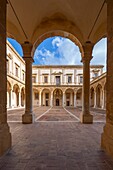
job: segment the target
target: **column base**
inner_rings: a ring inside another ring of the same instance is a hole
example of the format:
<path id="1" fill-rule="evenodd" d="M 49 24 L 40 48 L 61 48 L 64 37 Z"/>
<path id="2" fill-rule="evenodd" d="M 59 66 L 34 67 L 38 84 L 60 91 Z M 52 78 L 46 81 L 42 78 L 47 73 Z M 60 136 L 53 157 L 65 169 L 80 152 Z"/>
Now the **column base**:
<path id="1" fill-rule="evenodd" d="M 0 124 L 0 156 L 1 156 L 9 149 L 10 149 L 12 144 L 11 133 L 10 133 L 8 124 L 7 123 L 5 124 Z"/>
<path id="2" fill-rule="evenodd" d="M 26 114 L 22 115 L 22 123 L 25 124 L 32 124 L 34 121 L 34 115 L 30 113 L 24 113 Z"/>
<path id="3" fill-rule="evenodd" d="M 81 113 L 80 116 L 80 122 L 85 124 L 89 124 L 93 123 L 93 115 L 89 114 L 85 114 Z"/>
<path id="4" fill-rule="evenodd" d="M 112 158 L 113 160 L 113 125 L 109 123 L 105 123 L 107 124 L 104 126 L 104 131 L 101 136 L 101 145 L 102 149 L 104 149 Z"/>

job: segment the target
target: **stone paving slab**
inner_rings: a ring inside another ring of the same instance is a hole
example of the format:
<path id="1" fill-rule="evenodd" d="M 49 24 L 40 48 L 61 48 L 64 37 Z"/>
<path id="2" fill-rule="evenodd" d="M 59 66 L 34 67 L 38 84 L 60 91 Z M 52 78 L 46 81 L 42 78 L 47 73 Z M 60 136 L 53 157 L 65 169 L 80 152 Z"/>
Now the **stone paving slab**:
<path id="1" fill-rule="evenodd" d="M 76 122 L 51 122 L 47 121 L 45 122 L 40 122 L 32 124 L 26 125 L 19 123 L 9 123 L 11 129 L 12 137 L 12 148 L 7 154 L 0 158 L 0 170 L 58 170 L 113 170 L 113 162 L 110 158 L 100 147 L 100 142 L 101 134 L 103 129 L 104 123 L 96 123 L 88 125 L 87 124 L 83 124 Z"/>

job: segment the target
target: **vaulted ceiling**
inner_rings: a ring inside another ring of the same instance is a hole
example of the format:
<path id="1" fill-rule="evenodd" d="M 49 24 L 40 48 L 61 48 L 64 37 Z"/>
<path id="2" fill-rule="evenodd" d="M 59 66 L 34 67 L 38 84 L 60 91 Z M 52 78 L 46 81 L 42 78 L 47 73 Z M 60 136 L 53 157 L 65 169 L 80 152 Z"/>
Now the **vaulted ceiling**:
<path id="1" fill-rule="evenodd" d="M 57 33 L 62 36 L 71 38 L 76 37 L 80 42 L 82 44 L 87 41 L 91 41 L 91 42 L 95 43 L 104 36 L 106 36 L 106 30 L 107 6 L 105 2 L 104 4 L 104 0 L 8 0 L 7 9 L 7 30 L 8 36 L 15 38 L 19 43 L 23 43 L 26 41 L 28 41 L 34 44 L 40 39 L 40 41 L 46 38 L 47 37 L 57 35 Z"/>

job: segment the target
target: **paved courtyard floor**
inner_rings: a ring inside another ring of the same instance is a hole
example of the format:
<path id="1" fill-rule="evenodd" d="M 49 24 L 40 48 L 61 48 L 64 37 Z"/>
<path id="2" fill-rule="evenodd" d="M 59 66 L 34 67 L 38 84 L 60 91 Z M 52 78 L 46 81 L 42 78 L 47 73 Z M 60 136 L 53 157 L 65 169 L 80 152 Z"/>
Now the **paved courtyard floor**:
<path id="1" fill-rule="evenodd" d="M 35 124 L 23 125 L 21 122 L 21 117 L 24 112 L 24 109 L 17 109 L 8 111 L 8 120 L 10 128 L 12 135 L 12 147 L 10 151 L 6 154 L 0 158 L 0 170 L 113 170 L 113 162 L 110 158 L 100 147 L 101 134 L 103 130 L 103 127 L 105 123 L 105 111 L 97 109 L 91 109 L 91 112 L 94 116 L 94 124 L 81 124 L 79 121 L 79 116 L 82 108 L 73 109 L 75 108 L 69 108 L 53 107 L 55 108 L 45 107 L 40 108 L 34 107 L 35 119 Z"/>

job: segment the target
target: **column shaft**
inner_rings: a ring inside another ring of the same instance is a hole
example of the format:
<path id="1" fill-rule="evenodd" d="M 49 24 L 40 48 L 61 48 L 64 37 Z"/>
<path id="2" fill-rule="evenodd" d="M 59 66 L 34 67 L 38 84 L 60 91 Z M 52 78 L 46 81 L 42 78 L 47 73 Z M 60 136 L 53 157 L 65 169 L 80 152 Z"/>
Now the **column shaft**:
<path id="1" fill-rule="evenodd" d="M 93 121 L 93 117 L 90 113 L 89 109 L 90 103 L 89 104 L 90 92 L 90 61 L 92 57 L 92 50 L 93 46 L 90 42 L 86 42 L 84 46 L 83 45 L 84 53 L 84 57 L 82 58 L 83 66 L 83 81 L 82 96 L 82 112 L 80 116 L 80 119 L 82 123 L 92 123 Z"/>
<path id="2" fill-rule="evenodd" d="M 7 1 L 5 0 L 1 0 L 0 3 L 0 82 L 3 82 L 0 85 L 0 156 L 6 152 L 11 146 L 11 135 L 9 131 L 9 127 L 7 123 L 7 107 L 6 109 L 7 101 L 7 81 L 6 64 L 6 7 Z"/>
<path id="3" fill-rule="evenodd" d="M 32 45 L 31 44 L 27 42 L 28 43 L 25 43 L 22 45 L 23 49 L 25 63 L 26 69 L 25 85 L 25 95 L 26 93 L 25 98 L 25 113 L 22 117 L 22 121 L 24 124 L 28 124 L 33 122 L 34 121 L 34 117 L 32 111 L 32 66 L 33 58 L 31 56 Z"/>
<path id="4" fill-rule="evenodd" d="M 113 158 L 113 0 L 106 0 L 107 4 L 107 39 L 107 69 L 106 86 L 106 123 L 104 127 L 104 132 L 102 134 L 101 141 L 101 145 L 104 150 Z"/>
<path id="5" fill-rule="evenodd" d="M 74 93 L 74 107 L 76 107 L 76 93 Z"/>

